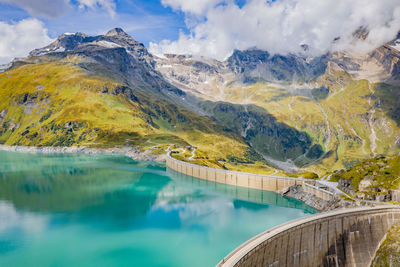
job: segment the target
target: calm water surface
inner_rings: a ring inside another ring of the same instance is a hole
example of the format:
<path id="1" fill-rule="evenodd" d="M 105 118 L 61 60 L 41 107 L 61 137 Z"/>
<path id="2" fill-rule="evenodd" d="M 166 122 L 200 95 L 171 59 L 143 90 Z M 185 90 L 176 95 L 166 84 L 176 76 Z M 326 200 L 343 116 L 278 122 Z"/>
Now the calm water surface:
<path id="1" fill-rule="evenodd" d="M 138 162 L 119 156 L 56 155 L 28 154 L 0 151 L 0 266 L 213 266 L 237 246 L 260 232 L 282 223 L 314 213 L 313 209 L 295 200 L 284 198 L 274 193 L 240 188 L 203 181 L 167 170 L 164 165 L 156 163 Z"/>

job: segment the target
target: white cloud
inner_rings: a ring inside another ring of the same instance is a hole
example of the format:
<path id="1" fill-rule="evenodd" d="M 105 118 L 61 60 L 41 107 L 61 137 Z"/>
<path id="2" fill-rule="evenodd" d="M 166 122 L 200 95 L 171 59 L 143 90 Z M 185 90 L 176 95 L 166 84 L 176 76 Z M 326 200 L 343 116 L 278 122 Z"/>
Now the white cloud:
<path id="1" fill-rule="evenodd" d="M 49 17 L 53 18 L 54 17 L 58 17 L 62 15 L 69 7 L 69 0 L 0 0 L 0 3 L 3 3 L 15 5 L 25 10 L 34 16 Z"/>
<path id="2" fill-rule="evenodd" d="M 13 24 L 8 24 L 4 22 L 0 22 L 0 34 L 1 38 L 0 47 L 0 64 L 9 63 L 14 57 L 22 57 L 27 56 L 30 51 L 36 48 L 45 46 L 54 41 L 48 36 L 47 31 L 42 22 L 36 19 L 30 19 L 25 19 Z"/>
<path id="3" fill-rule="evenodd" d="M 175 41 L 165 40 L 157 44 L 150 42 L 150 50 L 157 54 L 165 53 L 192 54 L 224 59 L 231 54 L 234 49 L 245 49 L 255 47 L 277 53 L 299 52 L 302 44 L 308 44 L 314 54 L 321 54 L 329 51 L 343 49 L 370 50 L 394 38 L 400 29 L 400 1 L 388 0 L 376 0 L 372 1 L 358 0 L 278 0 L 274 2 L 262 0 L 249 0 L 241 7 L 235 4 L 233 0 L 206 0 L 196 10 L 196 5 L 192 1 L 180 0 L 162 0 L 163 4 L 182 11 L 193 21 L 193 13 L 198 17 L 195 25 L 190 25 L 190 34 L 181 33 L 179 39 Z M 367 39 L 363 42 L 354 40 L 352 33 L 361 26 L 366 26 L 370 32 Z M 341 36 L 340 40 L 334 44 L 331 43 L 335 38 Z"/>
<path id="4" fill-rule="evenodd" d="M 51 18 L 58 17 L 66 13 L 71 7 L 72 0 L 0 0 L 0 3 L 3 3 L 15 5 L 27 11 L 33 16 L 49 17 Z M 86 8 L 94 10 L 100 8 L 104 9 L 113 17 L 115 16 L 115 12 L 116 6 L 114 0 L 77 0 L 80 9 L 86 9 Z"/>
<path id="5" fill-rule="evenodd" d="M 26 212 L 18 212 L 14 206 L 8 202 L 0 201 L 0 234 L 11 230 L 12 229 L 17 229 L 24 232 L 24 234 L 31 234 L 40 233 L 44 231 L 48 224 L 48 219 L 44 216 L 39 216 L 32 213 Z"/>
<path id="6" fill-rule="evenodd" d="M 47 45 L 53 41 L 48 35 L 48 32 L 44 25 L 40 20 L 33 18 L 30 18 L 15 22 L 8 23 L 4 21 L 0 21 L 0 35 L 2 39 L 0 43 L 0 64 L 9 63 L 14 57 L 26 57 L 30 51 L 36 48 L 42 47 Z M 58 17 L 64 14 L 72 7 L 72 0 L 0 0 L 0 3 L 3 3 L 15 5 L 29 12 L 32 16 L 53 17 Z M 115 14 L 115 10 L 116 6 L 114 0 L 77 0 L 76 2 L 80 9 L 91 9 L 96 10 L 100 8 L 105 10 L 113 17 Z"/>
<path id="7" fill-rule="evenodd" d="M 87 8 L 94 9 L 99 8 L 103 8 L 113 17 L 115 16 L 116 12 L 115 13 L 116 6 L 115 2 L 112 0 L 78 0 L 79 4 L 79 7 L 82 9 Z"/>
<path id="8" fill-rule="evenodd" d="M 175 10 L 179 10 L 197 15 L 202 15 L 209 9 L 221 2 L 221 0 L 193 0 L 189 1 L 181 0 L 161 0 L 162 4 L 165 6 L 169 6 L 173 8 Z"/>

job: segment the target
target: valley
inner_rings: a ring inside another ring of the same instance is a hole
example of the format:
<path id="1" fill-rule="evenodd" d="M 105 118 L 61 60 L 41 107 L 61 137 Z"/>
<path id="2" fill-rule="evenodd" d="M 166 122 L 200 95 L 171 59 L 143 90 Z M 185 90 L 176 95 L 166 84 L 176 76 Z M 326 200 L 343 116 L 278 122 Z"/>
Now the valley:
<path id="1" fill-rule="evenodd" d="M 175 155 L 180 159 L 206 166 L 271 174 L 279 172 L 297 176 L 311 172 L 322 176 L 335 170 L 352 167 L 359 162 L 378 155 L 395 156 L 400 152 L 400 133 L 398 113 L 400 52 L 390 43 L 378 48 L 371 53 L 362 55 L 346 52 L 329 53 L 319 57 L 311 57 L 306 54 L 272 55 L 265 51 L 255 50 L 236 51 L 224 61 L 186 55 L 153 56 L 144 46 L 117 27 L 104 35 L 88 36 L 82 33 L 63 35 L 46 48 L 33 50 L 28 58 L 15 60 L 0 76 L 0 142 L 7 145 L 49 146 L 132 147 L 163 153 L 169 147 L 194 147 L 196 151 Z"/>

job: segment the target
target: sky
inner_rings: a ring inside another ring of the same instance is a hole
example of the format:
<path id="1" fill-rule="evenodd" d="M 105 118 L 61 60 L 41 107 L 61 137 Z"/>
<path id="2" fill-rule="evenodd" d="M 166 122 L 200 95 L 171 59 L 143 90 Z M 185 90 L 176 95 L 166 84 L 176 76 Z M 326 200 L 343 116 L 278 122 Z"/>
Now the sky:
<path id="1" fill-rule="evenodd" d="M 236 49 L 259 48 L 270 52 L 283 54 L 301 52 L 304 44 L 309 46 L 309 53 L 316 55 L 339 50 L 352 50 L 366 52 L 394 38 L 400 30 L 400 0 L 0 0 L 0 65 L 9 62 L 16 57 L 24 57 L 33 49 L 43 47 L 65 32 L 82 32 L 92 35 L 105 34 L 110 28 L 121 27 L 135 39 L 145 44 L 152 53 L 159 55 L 166 53 L 191 54 L 215 58 L 221 60 L 227 57 Z M 353 33 L 361 27 L 367 28 L 369 34 L 365 42 L 354 38 Z"/>

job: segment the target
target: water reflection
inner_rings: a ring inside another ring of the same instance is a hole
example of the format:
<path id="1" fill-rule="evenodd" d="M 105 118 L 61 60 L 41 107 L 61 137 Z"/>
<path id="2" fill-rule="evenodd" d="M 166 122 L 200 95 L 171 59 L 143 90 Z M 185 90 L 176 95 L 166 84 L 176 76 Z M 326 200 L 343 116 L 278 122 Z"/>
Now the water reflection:
<path id="1" fill-rule="evenodd" d="M 239 208 L 245 206 L 248 208 L 257 209 L 265 209 L 266 205 L 270 205 L 293 208 L 300 209 L 308 213 L 316 213 L 316 210 L 300 201 L 282 196 L 273 192 L 253 189 L 222 184 L 196 178 L 175 171 L 167 168 L 167 173 L 175 180 L 184 183 L 206 188 L 213 191 L 223 194 L 228 195 L 234 199 L 234 205 Z"/>
<path id="2" fill-rule="evenodd" d="M 213 266 L 224 256 L 243 242 L 266 229 L 303 216 L 314 211 L 300 202 L 282 197 L 274 193 L 224 185 L 205 181 L 171 171 L 165 171 L 165 165 L 154 163 L 136 162 L 124 157 L 112 156 L 59 155 L 25 154 L 0 151 L 0 266 L 202 266 Z"/>
<path id="3" fill-rule="evenodd" d="M 18 209 L 29 211 L 76 213 L 80 216 L 87 217 L 100 217 L 103 223 L 108 220 L 128 223 L 137 217 L 145 215 L 157 199 L 158 193 L 164 186 L 170 182 L 170 178 L 165 175 L 164 168 L 160 165 L 133 161 L 124 157 L 96 156 L 50 155 L 41 155 L 37 157 L 27 154 L 0 152 L 0 198 L 9 201 Z"/>

